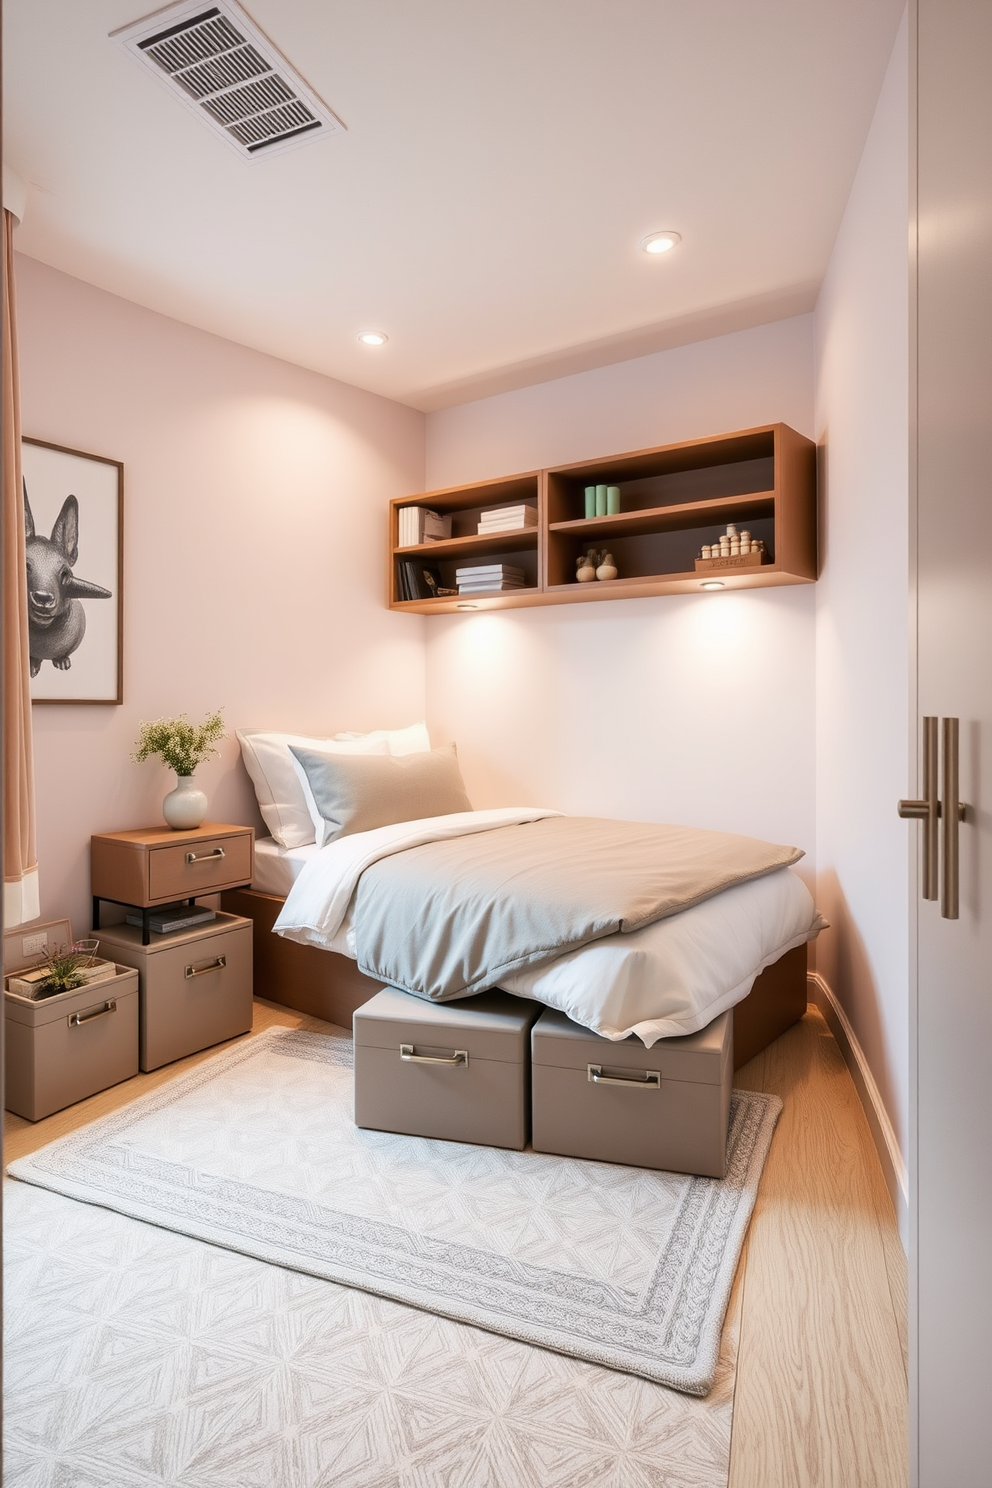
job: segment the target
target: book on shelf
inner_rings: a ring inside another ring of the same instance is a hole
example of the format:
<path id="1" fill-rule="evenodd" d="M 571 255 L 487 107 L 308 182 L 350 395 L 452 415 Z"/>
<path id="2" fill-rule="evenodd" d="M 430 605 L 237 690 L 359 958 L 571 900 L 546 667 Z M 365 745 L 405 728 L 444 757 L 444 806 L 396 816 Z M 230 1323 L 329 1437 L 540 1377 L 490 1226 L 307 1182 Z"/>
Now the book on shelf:
<path id="1" fill-rule="evenodd" d="M 150 930 L 157 934 L 164 934 L 192 928 L 208 923 L 216 919 L 216 911 L 206 906 L 177 903 L 160 907 L 150 912 L 148 921 Z M 128 925 L 141 927 L 143 923 L 141 910 L 130 910 L 126 913 L 125 920 Z"/>
<path id="2" fill-rule="evenodd" d="M 478 535 L 508 531 L 526 530 L 537 526 L 537 508 L 529 505 L 514 506 L 485 510 L 481 512 L 478 524 Z"/>
<path id="3" fill-rule="evenodd" d="M 521 581 L 493 579 L 466 583 L 460 583 L 458 587 L 458 596 L 487 593 L 502 592 L 512 592 L 526 588 L 526 584 Z"/>
<path id="4" fill-rule="evenodd" d="M 398 514 L 398 546 L 403 547 L 450 538 L 451 534 L 452 519 L 450 515 L 445 516 L 424 507 L 413 506 L 400 508 Z"/>
<path id="5" fill-rule="evenodd" d="M 461 566 L 456 569 L 456 579 L 460 581 L 476 578 L 488 578 L 493 577 L 518 579 L 524 582 L 525 574 L 523 569 L 514 565 L 499 563 L 490 563 L 481 565 Z"/>
<path id="6" fill-rule="evenodd" d="M 406 560 L 400 565 L 401 597 L 406 600 L 414 600 L 449 597 L 455 595 L 457 591 L 443 584 L 438 566 L 425 564 L 416 560 Z"/>

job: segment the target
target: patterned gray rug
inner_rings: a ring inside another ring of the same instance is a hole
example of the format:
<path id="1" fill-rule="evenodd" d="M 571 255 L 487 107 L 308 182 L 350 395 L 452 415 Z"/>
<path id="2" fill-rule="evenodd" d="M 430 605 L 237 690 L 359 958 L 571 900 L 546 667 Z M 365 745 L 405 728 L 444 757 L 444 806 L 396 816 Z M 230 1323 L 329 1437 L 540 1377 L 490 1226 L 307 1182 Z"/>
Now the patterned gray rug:
<path id="1" fill-rule="evenodd" d="M 725 1326 L 714 1388 L 699 1398 L 232 1252 L 25 1184 L 5 1184 L 4 1488 L 727 1488 L 739 1309 L 738 1288 Z"/>
<path id="2" fill-rule="evenodd" d="M 720 1181 L 357 1130 L 352 1121 L 351 1043 L 346 1039 L 293 1031 L 272 1031 L 205 1062 L 179 1080 L 11 1165 L 13 1177 L 257 1259 L 386 1297 L 455 1320 L 700 1395 L 712 1387 L 731 1284 L 780 1104 L 776 1098 L 737 1091 L 732 1107 L 728 1177 Z"/>

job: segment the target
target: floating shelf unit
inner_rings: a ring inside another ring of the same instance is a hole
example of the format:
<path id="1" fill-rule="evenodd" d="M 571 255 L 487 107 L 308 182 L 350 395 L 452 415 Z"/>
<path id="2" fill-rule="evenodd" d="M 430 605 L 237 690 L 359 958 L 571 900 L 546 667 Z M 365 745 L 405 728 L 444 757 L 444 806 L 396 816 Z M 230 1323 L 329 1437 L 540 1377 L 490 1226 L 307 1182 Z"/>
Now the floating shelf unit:
<path id="1" fill-rule="evenodd" d="M 427 614 L 560 603 L 585 602 L 698 591 L 704 582 L 720 581 L 726 589 L 809 583 L 817 578 L 816 466 L 814 444 L 782 423 L 398 499 L 391 502 L 389 604 L 394 609 Z M 507 560 L 525 571 L 527 587 L 506 593 L 412 600 L 400 600 L 398 561 L 419 559 L 439 569 L 444 587 L 455 587 L 455 569 L 466 562 Z M 764 539 L 769 561 L 757 568 L 696 572 L 693 564 L 701 545 L 714 542 L 730 521 Z M 396 546 L 399 509 L 414 504 L 452 516 L 452 538 L 405 548 Z M 477 530 L 481 510 L 524 502 L 537 506 L 538 526 L 517 532 L 479 536 Z M 575 580 L 576 558 L 590 547 L 610 549 L 620 573 L 616 580 L 580 584 Z M 620 514 L 589 519 L 584 516 L 584 488 L 597 483 L 620 486 Z"/>

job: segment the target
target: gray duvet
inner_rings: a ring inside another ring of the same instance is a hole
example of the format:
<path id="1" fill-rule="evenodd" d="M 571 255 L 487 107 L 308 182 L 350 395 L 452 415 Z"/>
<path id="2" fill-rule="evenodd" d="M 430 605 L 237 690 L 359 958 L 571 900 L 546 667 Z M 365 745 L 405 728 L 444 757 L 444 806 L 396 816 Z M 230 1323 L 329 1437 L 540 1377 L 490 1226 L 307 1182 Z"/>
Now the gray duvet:
<path id="1" fill-rule="evenodd" d="M 363 871 L 357 888 L 354 919 L 358 965 L 370 977 L 431 1000 L 448 1001 L 494 988 L 509 972 L 549 962 L 592 941 L 619 932 L 629 932 L 688 908 L 732 886 L 792 864 L 804 855 L 801 850 L 732 834 L 682 827 L 591 818 L 552 817 L 418 846 L 382 858 Z"/>

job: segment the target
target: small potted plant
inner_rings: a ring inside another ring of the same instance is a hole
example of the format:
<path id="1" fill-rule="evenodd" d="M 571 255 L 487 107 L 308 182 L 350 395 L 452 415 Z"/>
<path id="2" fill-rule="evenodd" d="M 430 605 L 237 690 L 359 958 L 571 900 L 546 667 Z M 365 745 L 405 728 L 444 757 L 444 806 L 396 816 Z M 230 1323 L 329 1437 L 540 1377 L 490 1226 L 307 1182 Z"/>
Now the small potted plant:
<path id="1" fill-rule="evenodd" d="M 84 984 L 85 979 L 80 968 L 83 962 L 89 960 L 89 953 L 61 946 L 50 953 L 43 964 L 44 977 L 38 984 L 36 995 L 39 999 L 51 997 L 78 988 Z"/>
<path id="2" fill-rule="evenodd" d="M 164 798 L 162 810 L 167 824 L 175 830 L 188 830 L 199 826 L 207 813 L 207 797 L 196 783 L 195 772 L 202 761 L 218 752 L 213 746 L 225 734 L 221 708 L 210 714 L 199 724 L 191 724 L 186 714 L 173 718 L 141 723 L 133 759 L 140 763 L 156 754 L 175 772 L 177 779 L 176 787 Z"/>

